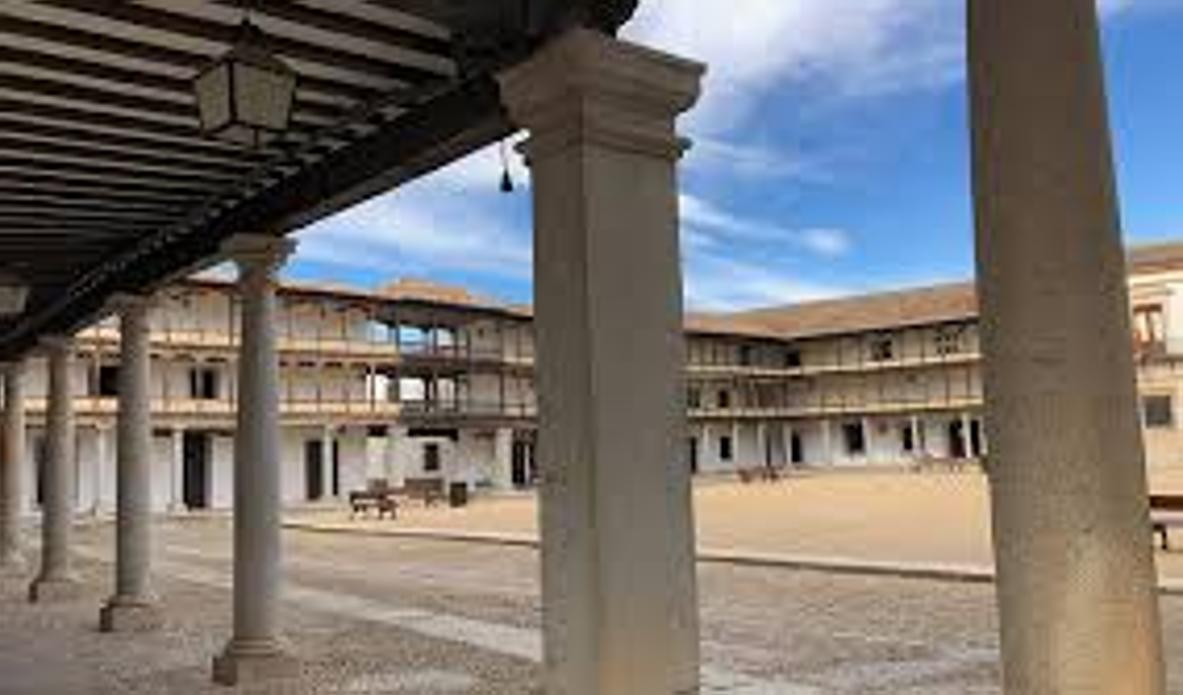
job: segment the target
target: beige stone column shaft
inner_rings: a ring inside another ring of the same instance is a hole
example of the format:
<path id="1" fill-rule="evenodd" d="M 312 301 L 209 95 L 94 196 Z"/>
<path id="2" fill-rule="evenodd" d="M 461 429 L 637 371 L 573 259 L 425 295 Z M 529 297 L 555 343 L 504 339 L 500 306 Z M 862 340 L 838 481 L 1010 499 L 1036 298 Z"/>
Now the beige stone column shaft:
<path id="1" fill-rule="evenodd" d="M 494 484 L 497 489 L 504 490 L 510 490 L 514 488 L 512 456 L 514 432 L 512 428 L 502 427 L 496 430 L 494 436 Z"/>
<path id="2" fill-rule="evenodd" d="M 241 321 L 234 466 L 234 492 L 233 635 L 222 654 L 214 658 L 214 681 L 228 685 L 295 676 L 299 671 L 297 662 L 284 651 L 278 636 L 277 614 L 279 609 L 281 534 L 279 435 L 279 380 L 275 330 L 275 295 L 276 271 L 295 246 L 293 242 L 281 238 L 261 235 L 245 235 L 232 238 L 225 248 L 239 268 L 238 288 L 241 298 Z"/>
<path id="3" fill-rule="evenodd" d="M 333 451 L 336 438 L 336 426 L 327 424 L 322 427 L 322 452 L 320 464 L 321 470 L 321 498 L 334 498 L 332 486 L 333 464 Z"/>
<path id="4" fill-rule="evenodd" d="M 171 431 L 170 492 L 169 512 L 182 512 L 186 510 L 184 498 L 184 427 L 174 425 Z"/>
<path id="5" fill-rule="evenodd" d="M 557 38 L 526 63 L 500 76 L 504 102 L 516 123 L 532 131 L 525 150 L 533 170 L 537 365 L 540 417 L 542 568 L 546 692 L 565 695 L 642 693 L 649 695 L 698 692 L 698 643 L 693 520 L 685 437 L 684 347 L 678 236 L 676 163 L 685 144 L 675 134 L 675 117 L 696 102 L 702 66 L 580 29 Z"/>
<path id="6" fill-rule="evenodd" d="M 48 354 L 48 370 L 49 392 L 46 434 L 46 454 L 43 476 L 41 571 L 30 587 L 29 598 L 34 602 L 73 598 L 77 595 L 78 586 L 71 568 L 70 547 L 73 518 L 76 503 L 75 442 L 75 428 L 71 378 L 74 344 L 70 337 L 43 338 L 43 344 Z"/>
<path id="7" fill-rule="evenodd" d="M 22 524 L 21 520 L 26 438 L 24 392 L 24 381 L 25 365 L 24 360 L 17 360 L 3 365 L 4 390 L 3 457 L 0 463 L 4 468 L 0 472 L 0 575 L 18 575 L 23 573 L 26 565 L 22 551 Z"/>
<path id="8" fill-rule="evenodd" d="M 997 566 L 1005 693 L 1009 695 L 1046 694 L 1160 695 L 1164 689 L 1160 628 L 1148 516 L 1147 484 L 1137 415 L 1126 277 L 1112 166 L 1095 0 L 971 0 L 969 26 L 978 281 L 984 360 L 986 423 L 990 429 L 993 536 Z"/>
<path id="9" fill-rule="evenodd" d="M 120 362 L 118 378 L 116 505 L 116 547 L 115 592 L 100 612 L 100 626 L 103 631 L 152 630 L 160 625 L 160 618 L 150 586 L 150 570 L 152 547 L 151 520 L 151 460 L 150 357 L 148 317 L 149 298 L 140 296 L 120 296 L 115 302 L 120 318 Z"/>

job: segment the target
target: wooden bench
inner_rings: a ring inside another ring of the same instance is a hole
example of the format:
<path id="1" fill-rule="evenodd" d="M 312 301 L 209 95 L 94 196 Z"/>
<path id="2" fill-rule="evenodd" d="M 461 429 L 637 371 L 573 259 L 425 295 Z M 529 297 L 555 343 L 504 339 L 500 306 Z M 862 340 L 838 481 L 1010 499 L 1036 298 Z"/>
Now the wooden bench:
<path id="1" fill-rule="evenodd" d="M 397 518 L 398 503 L 395 497 L 395 491 L 389 488 L 386 480 L 370 480 L 365 490 L 350 491 L 349 498 L 351 509 L 351 517 L 360 514 L 367 514 L 372 509 L 377 511 L 379 520 L 388 513 L 391 519 Z"/>
<path id="2" fill-rule="evenodd" d="M 1161 539 L 1161 548 L 1165 551 L 1170 551 L 1168 528 L 1175 526 L 1183 526 L 1183 494 L 1151 494 L 1150 499 L 1150 508 L 1153 533 Z"/>
<path id="3" fill-rule="evenodd" d="M 425 506 L 431 506 L 445 499 L 444 481 L 440 478 L 407 478 L 401 491 L 408 498 L 422 500 Z"/>

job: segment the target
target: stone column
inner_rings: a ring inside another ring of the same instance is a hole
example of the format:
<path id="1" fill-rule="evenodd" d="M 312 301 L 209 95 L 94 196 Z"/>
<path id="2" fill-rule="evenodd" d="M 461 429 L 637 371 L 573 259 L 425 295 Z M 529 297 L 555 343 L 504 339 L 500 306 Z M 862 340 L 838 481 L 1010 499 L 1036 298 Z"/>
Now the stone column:
<path id="1" fill-rule="evenodd" d="M 825 465 L 833 466 L 835 463 L 833 448 L 832 428 L 829 419 L 822 419 L 820 423 L 822 438 L 824 461 Z"/>
<path id="2" fill-rule="evenodd" d="M 766 427 L 764 423 L 761 422 L 756 425 L 756 435 L 757 439 L 756 446 L 759 467 L 764 467 L 770 465 Z"/>
<path id="3" fill-rule="evenodd" d="M 698 689 L 698 636 L 690 475 L 684 459 L 685 406 L 681 276 L 679 262 L 676 163 L 685 145 L 675 134 L 675 117 L 696 102 L 702 66 L 577 28 L 554 40 L 528 62 L 500 76 L 503 98 L 514 121 L 532 132 L 524 148 L 533 170 L 537 355 L 540 426 L 544 680 L 548 692 L 575 695 L 609 693 L 691 693 Z"/>
<path id="4" fill-rule="evenodd" d="M 964 453 L 964 458 L 969 459 L 973 458 L 974 454 L 972 444 L 972 421 L 968 413 L 962 413 L 961 418 L 961 431 L 962 449 Z"/>
<path id="5" fill-rule="evenodd" d="M 321 466 L 322 498 L 333 498 L 333 493 L 332 486 L 333 450 L 335 438 L 335 427 L 330 424 L 325 424 L 322 429 L 322 447 Z"/>
<path id="6" fill-rule="evenodd" d="M 919 416 L 913 415 L 910 419 L 910 425 L 912 441 L 912 454 L 914 458 L 923 456 L 926 452 L 926 448 L 923 439 L 923 434 Z"/>
<path id="7" fill-rule="evenodd" d="M 0 576 L 23 575 L 26 565 L 22 551 L 22 525 L 21 514 L 23 505 L 26 429 L 25 423 L 24 382 L 25 364 L 23 359 L 3 364 L 4 389 L 3 458 L 0 462 L 4 469 L 0 473 Z"/>
<path id="8" fill-rule="evenodd" d="M 76 597 L 80 589 L 71 568 L 70 551 L 71 532 L 76 503 L 75 432 L 71 378 L 74 344 L 71 338 L 63 336 L 43 338 L 42 343 L 48 354 L 48 369 L 49 391 L 46 436 L 46 457 L 43 476 L 44 488 L 42 511 L 42 540 L 40 572 L 30 587 L 29 596 L 31 602 L 62 600 Z"/>
<path id="9" fill-rule="evenodd" d="M 1151 548 L 1144 453 L 1138 425 L 1125 267 L 1112 166 L 1096 10 L 1094 0 L 970 0 L 970 69 L 972 98 L 978 287 L 984 360 L 986 418 L 992 454 L 989 469 L 1005 693 L 1012 695 L 1052 693 L 1118 693 L 1160 695 L 1165 688 L 1154 561 Z"/>
<path id="10" fill-rule="evenodd" d="M 295 246 L 293 241 L 262 235 L 245 235 L 232 238 L 225 247 L 239 269 L 238 290 L 242 299 L 234 465 L 233 635 L 223 652 L 213 659 L 213 679 L 223 685 L 243 684 L 298 675 L 299 665 L 282 647 L 277 631 L 281 548 L 278 365 L 275 330 L 275 293 L 276 271 Z"/>
<path id="11" fill-rule="evenodd" d="M 741 430 L 739 422 L 733 422 L 730 429 L 731 445 L 731 462 L 734 468 L 743 467 L 743 462 L 741 458 L 742 449 L 741 444 Z"/>
<path id="12" fill-rule="evenodd" d="M 160 626 L 160 614 L 150 586 L 151 536 L 151 467 L 150 356 L 148 322 L 149 300 L 146 296 L 119 296 L 114 302 L 120 317 L 120 364 L 118 376 L 116 541 L 115 592 L 100 611 L 100 629 L 105 632 L 150 630 Z"/>
<path id="13" fill-rule="evenodd" d="M 170 496 L 169 511 L 176 513 L 183 512 L 187 510 L 184 498 L 184 428 L 175 425 L 171 431 Z"/>
<path id="14" fill-rule="evenodd" d="M 863 434 L 864 454 L 864 458 L 867 463 L 874 463 L 874 457 L 875 436 L 872 418 L 867 417 L 863 417 L 860 422 Z"/>
<path id="15" fill-rule="evenodd" d="M 103 424 L 95 425 L 94 432 L 95 450 L 94 469 L 92 473 L 92 489 L 91 514 L 96 517 L 107 511 L 104 507 L 103 495 L 105 484 L 105 467 L 107 456 L 107 427 Z"/>
<path id="16" fill-rule="evenodd" d="M 785 467 L 790 468 L 794 466 L 792 445 L 794 430 L 791 422 L 786 421 L 781 424 L 781 434 L 783 457 Z"/>
<path id="17" fill-rule="evenodd" d="M 513 490 L 513 480 L 512 460 L 513 428 L 502 427 L 496 430 L 494 438 L 494 484 L 497 490 Z"/>

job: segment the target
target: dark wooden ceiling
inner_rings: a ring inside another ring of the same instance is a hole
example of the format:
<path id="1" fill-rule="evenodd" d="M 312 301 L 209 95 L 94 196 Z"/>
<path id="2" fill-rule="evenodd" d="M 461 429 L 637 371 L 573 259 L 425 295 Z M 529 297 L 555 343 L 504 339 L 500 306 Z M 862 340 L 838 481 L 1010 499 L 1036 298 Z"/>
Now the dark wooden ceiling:
<path id="1" fill-rule="evenodd" d="M 0 358 L 17 355 L 34 345 L 39 334 L 70 332 L 96 317 L 113 293 L 154 289 L 215 257 L 224 238 L 238 232 L 284 234 L 427 172 L 506 135 L 512 128 L 501 109 L 493 73 L 526 57 L 552 35 L 575 23 L 613 33 L 634 11 L 636 0 L 251 0 L 251 17 L 275 50 L 300 76 L 290 132 L 256 150 L 204 138 L 199 128 L 191 81 L 199 70 L 232 46 L 244 13 L 239 0 L 5 0 L 0 3 L 0 270 L 16 274 L 31 285 L 30 302 L 23 315 L 0 319 Z"/>

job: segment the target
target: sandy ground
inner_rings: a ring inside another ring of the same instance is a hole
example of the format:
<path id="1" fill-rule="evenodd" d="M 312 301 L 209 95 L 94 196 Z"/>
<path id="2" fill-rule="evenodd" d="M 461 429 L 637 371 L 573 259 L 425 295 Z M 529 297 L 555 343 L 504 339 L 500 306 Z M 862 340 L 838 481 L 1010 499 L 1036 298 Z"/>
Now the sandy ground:
<path id="1" fill-rule="evenodd" d="M 701 550 L 843 558 L 873 561 L 987 567 L 992 565 L 988 484 L 979 473 L 915 473 L 885 472 L 806 475 L 771 483 L 702 482 L 695 487 L 695 507 L 698 543 Z M 402 528 L 537 536 L 537 510 L 534 496 L 528 494 L 503 497 L 480 497 L 464 510 L 438 506 L 427 509 L 415 502 L 404 506 L 398 520 L 352 519 L 340 510 L 298 513 L 291 519 L 332 527 L 374 530 Z M 1180 552 L 1156 553 L 1161 576 L 1183 581 L 1183 528 L 1174 531 Z M 1183 491 L 1183 473 L 1152 475 L 1151 488 L 1156 491 Z"/>

